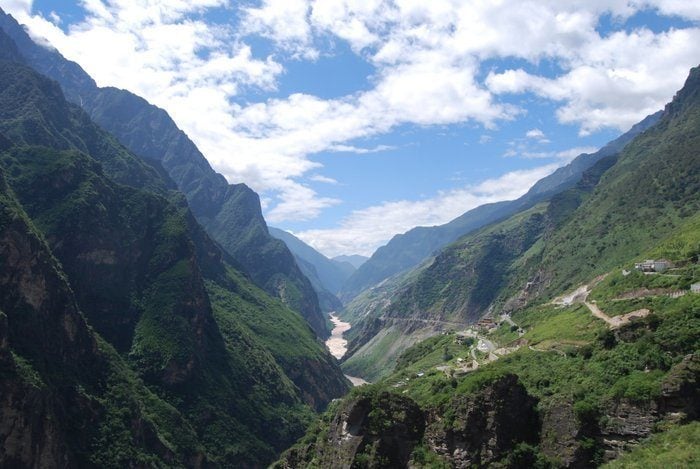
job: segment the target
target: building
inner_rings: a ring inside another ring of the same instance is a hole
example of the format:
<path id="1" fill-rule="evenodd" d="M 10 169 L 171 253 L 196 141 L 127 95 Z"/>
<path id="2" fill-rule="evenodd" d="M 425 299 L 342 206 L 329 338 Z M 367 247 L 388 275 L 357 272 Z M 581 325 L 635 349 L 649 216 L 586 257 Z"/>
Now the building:
<path id="1" fill-rule="evenodd" d="M 644 272 L 662 272 L 673 266 L 671 262 L 665 259 L 655 260 L 651 259 L 639 263 L 635 263 L 635 269 Z"/>
<path id="2" fill-rule="evenodd" d="M 700 293 L 700 282 L 693 283 L 690 287 L 691 292 L 696 293 Z"/>

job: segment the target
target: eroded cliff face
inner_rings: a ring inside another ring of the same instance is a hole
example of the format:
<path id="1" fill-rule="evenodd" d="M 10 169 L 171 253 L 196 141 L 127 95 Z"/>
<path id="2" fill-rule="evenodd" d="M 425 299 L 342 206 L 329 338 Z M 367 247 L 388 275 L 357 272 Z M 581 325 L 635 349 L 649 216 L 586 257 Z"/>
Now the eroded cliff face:
<path id="1" fill-rule="evenodd" d="M 475 394 L 455 396 L 444 408 L 422 409 L 411 398 L 387 392 L 359 392 L 357 396 L 345 400 L 335 411 L 325 430 L 320 430 L 315 440 L 304 441 L 287 452 L 276 466 L 281 468 L 322 467 L 409 467 L 421 465 L 417 451 L 419 447 L 428 449 L 447 465 L 459 468 L 487 465 L 504 459 L 521 444 L 538 444 L 540 423 L 536 408 L 537 400 L 528 394 L 515 375 L 507 375 L 486 386 Z"/>
<path id="2" fill-rule="evenodd" d="M 383 467 L 387 468 L 404 467 L 408 464 L 414 448 L 422 438 L 425 428 L 425 415 L 418 405 L 408 398 L 385 392 L 376 395 L 356 397 L 345 402 L 336 412 L 330 423 L 326 438 L 293 449 L 287 452 L 283 460 L 278 463 L 277 467 L 288 468 L 305 467 L 309 466 L 342 468 L 359 467 Z"/>
<path id="3" fill-rule="evenodd" d="M 335 409 L 329 414 L 295 446 L 286 452 L 275 467 L 283 468 L 330 467 L 451 467 L 456 468 L 489 467 L 519 468 L 524 467 L 552 467 L 585 468 L 615 459 L 650 435 L 660 426 L 686 422 L 698 417 L 698 377 L 700 359 L 693 353 L 675 367 L 664 383 L 662 393 L 658 398 L 639 401 L 624 398 L 611 400 L 601 408 L 585 408 L 569 400 L 547 402 L 545 406 L 529 393 L 516 375 L 508 374 L 493 378 L 477 389 L 453 395 L 449 401 L 423 408 L 410 398 L 373 387 L 355 390 L 352 396 L 337 403 Z"/>
<path id="4" fill-rule="evenodd" d="M 102 437 L 108 438 L 102 426 L 110 412 L 102 399 L 113 390 L 112 386 L 132 387 L 122 417 L 130 422 L 124 436 L 139 442 L 143 455 L 150 454 L 153 460 L 172 461 L 185 459 L 170 450 L 171 443 L 162 440 L 161 432 L 142 412 L 135 394 L 148 392 L 126 377 L 112 374 L 114 366 L 119 368 L 118 359 L 104 351 L 79 310 L 72 291 L 60 266 L 44 241 L 19 205 L 0 171 L 0 439 L 3 443 L 0 453 L 0 467 L 56 468 L 92 466 L 99 460 L 98 440 Z M 202 454 L 190 447 L 193 467 L 201 466 Z M 125 464 L 135 464 L 138 458 L 125 454 L 121 462 Z M 169 417 L 178 418 L 173 410 Z M 111 439 L 110 444 L 118 444 L 117 440 Z"/>
<path id="5" fill-rule="evenodd" d="M 518 444 L 523 443 L 534 445 L 539 441 L 540 425 L 536 408 L 537 400 L 528 394 L 524 387 L 515 375 L 506 375 L 472 395 L 458 395 L 454 397 L 445 410 L 435 411 L 430 414 L 428 429 L 426 433 L 426 442 L 433 451 L 448 460 L 457 468 L 466 468 L 475 466 L 486 466 L 500 460 L 514 450 Z"/>

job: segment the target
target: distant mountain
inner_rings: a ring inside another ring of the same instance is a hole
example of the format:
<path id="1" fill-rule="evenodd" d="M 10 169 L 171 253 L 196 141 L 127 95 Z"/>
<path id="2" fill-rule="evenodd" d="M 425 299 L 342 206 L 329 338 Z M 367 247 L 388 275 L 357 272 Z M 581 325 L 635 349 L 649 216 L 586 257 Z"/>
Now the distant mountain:
<path id="1" fill-rule="evenodd" d="M 345 262 L 350 264 L 356 269 L 360 268 L 361 265 L 366 262 L 369 258 L 365 256 L 354 254 L 356 255 L 343 255 L 337 256 L 331 259 L 340 262 Z"/>
<path id="2" fill-rule="evenodd" d="M 117 137 L 119 141 L 135 154 L 153 162 L 155 168 L 163 168 L 186 196 L 192 212 L 207 231 L 238 263 L 251 277 L 256 284 L 302 313 L 319 337 L 327 337 L 329 334 L 311 283 L 302 273 L 285 245 L 269 235 L 261 210 L 258 195 L 243 184 L 229 185 L 223 176 L 215 172 L 195 145 L 176 125 L 167 113 L 130 92 L 113 88 L 98 88 L 93 80 L 76 63 L 68 61 L 55 50 L 35 43 L 14 19 L 0 10 L 0 26 L 15 42 L 18 52 L 32 68 L 59 82 L 67 99 L 85 109 L 93 120 Z"/>
<path id="3" fill-rule="evenodd" d="M 386 290 L 378 288 L 358 298 L 347 311 L 360 320 L 354 327 L 344 370 L 355 377 L 376 378 L 390 370 L 391 360 L 385 350 L 400 351 L 398 343 L 411 344 L 404 336 L 425 336 L 432 323 L 472 324 L 484 316 L 517 311 L 530 302 L 551 298 L 641 256 L 689 223 L 700 211 L 700 166 L 696 155 L 700 144 L 700 68 L 694 68 L 683 88 L 665 110 L 654 117 L 656 123 L 640 133 L 619 151 L 600 158 L 580 175 L 572 187 L 549 196 L 539 203 L 463 236 Z"/>
<path id="4" fill-rule="evenodd" d="M 342 305 L 335 295 L 340 289 L 343 284 L 355 269 L 346 262 L 339 262 L 328 258 L 288 232 L 272 227 L 268 229 L 272 236 L 283 241 L 295 256 L 302 271 L 310 280 L 316 291 L 324 311 L 328 312 L 342 310 Z"/>
<path id="5" fill-rule="evenodd" d="M 653 125 L 660 117 L 660 112 L 649 116 L 634 126 L 629 131 L 592 154 L 581 154 L 568 164 L 537 182 L 528 192 L 517 200 L 499 202 L 480 206 L 443 225 L 428 227 L 417 227 L 403 234 L 395 235 L 387 245 L 381 247 L 348 279 L 338 297 L 346 304 L 362 291 L 398 273 L 416 266 L 421 262 L 461 236 L 501 219 L 506 218 L 520 211 L 531 207 L 555 193 L 568 189 L 579 181 L 584 171 L 601 159 L 616 153 L 637 135 Z"/>
<path id="6" fill-rule="evenodd" d="M 0 467 L 51 467 L 57 463 L 79 467 L 139 467 L 263 466 L 300 434 L 311 415 L 347 390 L 348 385 L 336 363 L 302 317 L 252 284 L 248 277 L 236 269 L 237 262 L 208 237 L 190 212 L 184 197 L 155 161 L 141 160 L 89 119 L 84 110 L 66 101 L 59 85 L 23 64 L 13 54 L 0 61 L 0 355 L 3 401 L 0 405 Z M 12 42 L 0 29 L 0 44 Z"/>
<path id="7" fill-rule="evenodd" d="M 409 273 L 404 273 L 362 293 L 370 312 L 353 329 L 368 337 L 343 366 L 351 375 L 377 380 L 336 402 L 273 467 L 565 467 L 688 467 L 696 465 L 700 410 L 700 296 L 692 291 L 700 278 L 700 67 L 696 67 L 657 121 L 618 152 L 604 157 L 587 168 L 573 186 L 508 217 L 467 234 Z M 639 272 L 633 267 L 640 259 L 667 259 L 672 267 L 662 272 Z"/>

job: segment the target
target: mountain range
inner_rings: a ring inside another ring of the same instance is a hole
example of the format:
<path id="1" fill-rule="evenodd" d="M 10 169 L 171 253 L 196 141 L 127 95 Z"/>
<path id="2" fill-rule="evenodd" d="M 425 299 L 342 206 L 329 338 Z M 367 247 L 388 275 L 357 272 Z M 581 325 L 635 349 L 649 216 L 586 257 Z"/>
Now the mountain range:
<path id="1" fill-rule="evenodd" d="M 126 90 L 99 87 L 87 73 L 47 44 L 35 42 L 14 19 L 0 10 L 0 442 L 0 467 L 382 467 L 690 467 L 698 461 L 700 378 L 700 67 L 694 68 L 671 102 L 595 153 L 583 154 L 540 181 L 519 199 L 480 206 L 441 226 L 418 227 L 395 237 L 368 259 L 361 256 L 326 257 L 289 232 L 266 226 L 258 195 L 242 183 L 230 185 L 164 111 Z M 351 323 L 347 353 L 339 364 L 322 341 L 330 336 L 328 311 Z M 353 389 L 346 374 L 373 382 Z"/>
<path id="2" fill-rule="evenodd" d="M 215 466 L 260 467 L 302 434 L 314 412 L 346 392 L 349 384 L 307 320 L 255 284 L 253 274 L 201 226 L 188 199 L 158 160 L 136 154 L 92 120 L 85 110 L 68 101 L 63 86 L 32 67 L 38 63 L 3 30 L 12 19 L 3 15 L 0 60 L 0 351 L 4 402 L 0 405 L 1 465 L 5 467 L 194 467 Z M 266 246 L 269 238 L 254 195 L 245 187 L 227 186 L 229 211 L 243 199 L 241 220 L 248 220 L 247 246 Z M 47 48 L 55 69 L 64 67 L 65 75 L 83 79 L 87 76 Z M 150 128 L 158 142 L 173 142 L 160 134 L 157 119 Z M 287 248 L 273 240 L 282 253 L 281 270 L 287 257 L 296 266 Z M 257 267 L 273 272 L 276 263 Z M 284 278 L 284 272 L 270 275 Z"/>
<path id="3" fill-rule="evenodd" d="M 396 276 L 358 296 L 343 313 L 353 324 L 353 337 L 344 371 L 376 382 L 357 389 L 333 405 L 273 467 L 598 467 L 692 467 L 698 460 L 700 381 L 700 178 L 700 66 L 692 69 L 684 86 L 658 116 L 622 146 L 591 163 L 571 184 L 510 215 L 462 236 L 411 271 Z M 656 259 L 659 267 L 646 268 L 643 259 Z"/>
<path id="4" fill-rule="evenodd" d="M 376 250 L 370 258 L 360 266 L 354 274 L 347 280 L 339 294 L 339 298 L 347 303 L 369 287 L 380 283 L 384 280 L 414 267 L 455 240 L 464 235 L 496 221 L 501 220 L 530 207 L 554 194 L 570 188 L 580 180 L 584 171 L 601 159 L 620 151 L 629 141 L 659 120 L 660 112 L 649 116 L 634 126 L 627 132 L 594 153 L 578 155 L 574 160 L 540 180 L 529 189 L 527 193 L 515 200 L 482 205 L 467 212 L 446 224 L 432 227 L 416 227 L 403 234 L 396 235 L 385 245 Z"/>
<path id="5" fill-rule="evenodd" d="M 675 228 L 679 214 L 686 216 L 693 214 L 696 201 L 683 195 L 684 204 L 661 198 L 670 196 L 662 192 L 654 202 L 644 202 L 654 195 L 642 181 L 654 174 L 667 176 L 654 187 L 669 192 L 685 192 L 687 187 L 696 187 L 693 179 L 678 186 L 676 171 L 688 178 L 695 178 L 693 152 L 678 154 L 679 162 L 651 157 L 666 151 L 662 149 L 648 150 L 645 165 L 627 163 L 622 156 L 643 144 L 649 146 L 671 119 L 671 110 L 678 98 L 665 110 L 646 118 L 627 133 L 593 155 L 582 155 L 560 171 L 540 181 L 522 198 L 515 202 L 521 207 L 513 214 L 467 234 L 415 269 L 398 276 L 356 298 L 344 311 L 343 317 L 355 323 L 344 368 L 347 372 L 372 379 L 387 372 L 400 352 L 427 334 L 419 324 L 406 318 L 416 318 L 461 323 L 473 323 L 485 315 L 500 311 L 507 312 L 524 304 L 532 297 L 568 288 L 596 273 L 601 273 L 635 253 L 640 253 L 654 240 Z M 582 211 L 600 197 L 600 190 L 607 195 L 601 207 L 590 214 Z M 611 210 L 614 205 L 637 215 L 634 220 L 618 221 L 621 213 Z M 694 89 L 696 76 L 693 71 L 683 92 Z M 613 176 L 637 182 L 607 183 Z M 570 221 L 571 213 L 586 213 Z M 651 217 L 651 221 L 643 221 L 643 214 Z M 409 330 L 412 334 L 403 334 L 398 330 Z M 587 201 L 592 192 L 598 197 Z M 384 353 L 387 347 L 391 348 L 392 354 Z M 603 217 L 604 226 L 596 225 Z M 391 345 L 398 338 L 401 344 Z"/>
<path id="6" fill-rule="evenodd" d="M 218 242 L 249 275 L 256 284 L 304 315 L 320 337 L 325 338 L 329 335 L 316 295 L 308 279 L 302 274 L 292 255 L 283 243 L 269 235 L 266 223 L 262 215 L 258 195 L 244 184 L 228 184 L 225 178 L 213 170 L 204 156 L 164 110 L 127 91 L 114 88 L 99 88 L 91 77 L 75 63 L 67 60 L 56 50 L 33 41 L 26 32 L 11 16 L 0 12 L 0 26 L 15 44 L 18 52 L 26 63 L 39 72 L 58 82 L 67 100 L 82 107 L 95 122 L 116 137 L 121 144 L 140 157 L 153 161 L 155 167 L 165 171 L 185 195 L 192 213 L 213 239 Z"/>

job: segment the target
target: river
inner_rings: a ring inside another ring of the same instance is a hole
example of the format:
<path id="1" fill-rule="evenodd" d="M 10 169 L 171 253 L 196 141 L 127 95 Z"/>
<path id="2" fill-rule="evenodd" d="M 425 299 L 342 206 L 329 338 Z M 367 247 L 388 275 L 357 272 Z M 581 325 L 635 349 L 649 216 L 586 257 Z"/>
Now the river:
<path id="1" fill-rule="evenodd" d="M 351 324 L 343 321 L 333 313 L 330 313 L 330 319 L 334 326 L 330 338 L 326 340 L 326 345 L 330 352 L 335 358 L 340 359 L 344 356 L 347 351 L 347 341 L 343 336 L 344 333 L 351 329 Z M 354 386 L 359 386 L 365 384 L 369 383 L 361 378 L 345 375 L 348 380 L 351 381 Z"/>

